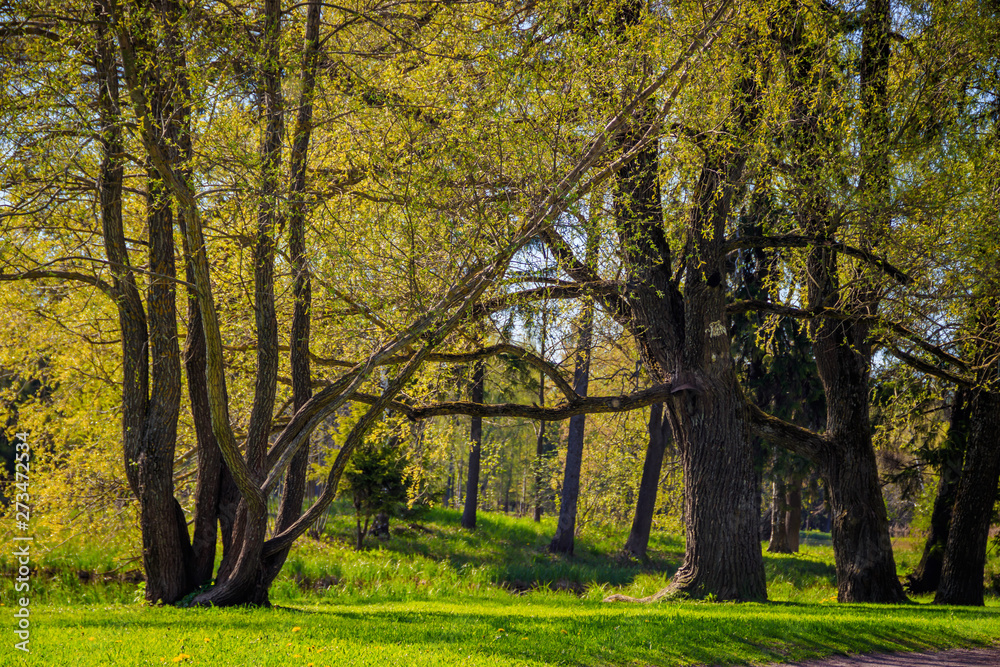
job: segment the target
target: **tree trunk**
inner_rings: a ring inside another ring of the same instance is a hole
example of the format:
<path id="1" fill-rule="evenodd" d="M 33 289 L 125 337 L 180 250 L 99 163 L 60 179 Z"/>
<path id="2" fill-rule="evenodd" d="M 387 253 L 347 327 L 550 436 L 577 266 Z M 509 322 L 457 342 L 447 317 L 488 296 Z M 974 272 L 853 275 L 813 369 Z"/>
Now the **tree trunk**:
<path id="1" fill-rule="evenodd" d="M 959 388 L 955 394 L 947 440 L 943 448 L 939 472 L 939 480 L 930 521 L 930 527 L 920 561 L 914 571 L 906 577 L 906 588 L 913 593 L 926 593 L 936 591 L 939 585 L 955 500 L 962 471 L 969 430 L 969 404 L 967 391 Z"/>
<path id="2" fill-rule="evenodd" d="M 183 511 L 178 514 L 173 492 L 173 464 L 181 391 L 180 354 L 177 338 L 174 281 L 173 219 L 168 195 L 155 172 L 151 170 L 148 185 L 147 205 L 150 209 L 147 218 L 151 277 L 149 286 L 148 305 L 150 335 L 149 352 L 151 363 L 151 393 L 145 427 L 143 450 L 136 461 L 128 462 L 136 466 L 139 485 L 140 515 L 147 600 L 171 603 L 186 595 L 193 583 L 190 540 Z"/>
<path id="3" fill-rule="evenodd" d="M 841 308 L 858 315 L 858 319 L 837 321 L 821 318 L 811 322 L 814 354 L 827 401 L 827 428 L 824 446 L 814 449 L 812 457 L 827 482 L 833 519 L 832 532 L 840 602 L 903 602 L 906 598 L 896 572 L 871 436 L 868 395 L 872 351 L 868 316 L 878 309 L 879 289 L 876 279 L 864 268 L 858 268 L 848 287 L 840 284 L 845 267 L 840 267 L 835 249 L 818 247 L 810 251 L 807 260 L 808 301 L 810 308 Z M 884 241 L 889 225 L 886 203 L 890 198 L 888 186 L 887 80 L 890 50 L 888 33 L 890 12 L 888 0 L 870 1 L 864 17 L 860 68 L 861 120 L 861 174 L 859 188 L 860 205 L 865 214 L 859 230 L 868 245 Z M 796 185 L 801 194 L 796 213 L 800 226 L 813 235 L 831 237 L 836 227 L 831 222 L 828 202 L 817 174 L 824 161 L 826 138 L 814 107 L 816 91 L 825 83 L 816 79 L 812 66 L 816 47 L 803 41 L 803 31 L 796 31 L 790 46 L 798 66 L 792 70 L 796 95 L 792 141 Z"/>
<path id="4" fill-rule="evenodd" d="M 841 432 L 836 440 L 835 460 L 825 467 L 833 519 L 832 533 L 838 585 L 838 602 L 870 602 L 891 603 L 904 602 L 906 598 L 896 573 L 885 505 L 878 480 L 875 456 L 870 439 L 870 433 L 866 430 L 854 434 Z M 867 392 L 854 395 L 855 408 L 863 402 L 867 413 Z M 828 402 L 833 406 L 839 400 L 828 395 Z M 836 424 L 837 419 L 829 419 L 828 424 Z"/>
<path id="5" fill-rule="evenodd" d="M 233 532 L 234 548 L 224 556 L 216 586 L 195 598 L 196 604 L 222 606 L 245 604 L 269 606 L 268 591 L 271 573 L 262 554 L 267 530 L 266 497 L 257 489 L 267 473 L 267 448 L 273 419 L 278 367 L 277 322 L 274 295 L 274 266 L 275 244 L 273 235 L 279 224 L 278 195 L 284 120 L 281 96 L 280 49 L 281 9 L 279 0 L 265 0 L 263 8 L 259 97 L 266 122 L 259 151 L 261 160 L 258 211 L 253 253 L 254 301 L 257 364 L 252 404 L 245 443 L 245 474 Z M 229 425 L 215 424 L 216 429 L 227 429 Z"/>
<path id="6" fill-rule="evenodd" d="M 313 102 L 316 78 L 317 58 L 322 7 L 321 2 L 313 1 L 308 4 L 304 41 L 300 96 L 290 159 L 290 204 L 288 217 L 289 237 L 289 254 L 294 273 L 293 292 L 294 302 L 291 328 L 290 361 L 294 412 L 302 409 L 313 395 L 309 353 L 311 326 L 311 277 L 306 251 L 306 203 L 305 198 L 307 158 L 312 126 Z M 274 530 L 278 534 L 293 524 L 302 514 L 306 487 L 310 449 L 308 439 L 292 459 L 287 470 Z M 284 549 L 266 559 L 268 585 L 278 576 L 290 549 Z"/>
<path id="7" fill-rule="evenodd" d="M 482 417 L 475 416 L 471 418 L 470 435 L 470 443 L 466 493 L 464 509 L 462 517 L 462 526 L 467 529 L 474 530 L 476 526 L 476 519 L 478 500 L 481 457 L 482 433 Z M 482 404 L 484 400 L 484 362 L 480 360 L 475 363 L 471 388 L 471 401 L 478 404 Z"/>
<path id="8" fill-rule="evenodd" d="M 649 144 L 619 171 L 614 194 L 615 220 L 627 272 L 629 321 L 652 377 L 672 385 L 672 398 L 666 405 L 667 420 L 678 443 L 684 475 L 684 509 L 686 520 L 685 559 L 669 586 L 649 599 L 677 595 L 724 600 L 766 600 L 766 587 L 754 493 L 754 465 L 746 404 L 733 367 L 726 309 L 725 232 L 736 188 L 744 176 L 749 138 L 758 121 L 760 92 L 756 80 L 755 60 L 749 38 L 740 45 L 741 74 L 734 84 L 731 118 L 726 124 L 726 134 L 737 139 L 703 146 L 707 157 L 694 189 L 688 228 L 689 247 L 685 253 L 683 296 L 671 271 L 671 250 L 664 231 L 656 142 Z M 656 108 L 646 104 L 619 140 L 622 149 L 634 147 L 649 127 Z M 625 11 L 641 12 L 640 5 L 630 5 Z"/>
<path id="9" fill-rule="evenodd" d="M 549 545 L 549 552 L 573 555 L 574 540 L 584 446 L 586 415 L 574 415 L 569 422 L 566 457 L 560 503 L 560 508 L 555 535 Z M 593 328 L 594 308 L 592 300 L 585 304 L 580 324 L 574 373 L 574 391 L 581 396 L 588 396 L 590 356 Z"/>
<path id="10" fill-rule="evenodd" d="M 198 449 L 198 477 L 195 495 L 195 517 L 192 544 L 195 560 L 194 564 L 193 585 L 197 587 L 210 583 L 213 578 L 225 465 L 211 426 L 205 370 L 205 343 L 196 298 L 190 294 L 188 306 L 188 329 L 184 357 L 187 379 L 190 407 L 195 430 Z M 229 537 L 224 534 L 225 550 L 229 545 Z M 188 269 L 187 281 L 193 282 L 190 269 Z"/>
<path id="11" fill-rule="evenodd" d="M 984 569 L 989 532 L 1000 474 L 1000 452 L 997 448 L 997 435 L 1000 431 L 1000 395 L 984 389 L 976 389 L 972 395 L 970 410 L 970 433 L 962 476 L 959 482 L 943 564 L 940 583 L 935 598 L 935 604 L 969 605 L 983 606 Z"/>
<path id="12" fill-rule="evenodd" d="M 785 504 L 786 510 L 784 518 L 786 539 L 789 551 L 794 553 L 799 551 L 799 533 L 801 525 L 801 478 L 793 476 L 791 481 L 786 487 L 786 493 Z"/>
<path id="13" fill-rule="evenodd" d="M 100 82 L 98 102 L 103 152 L 99 188 L 104 243 L 117 291 L 121 294 L 118 305 L 123 355 L 123 446 L 127 481 L 139 502 L 147 601 L 173 603 L 188 592 L 193 578 L 193 558 L 183 513 L 173 496 L 173 462 L 181 389 L 180 360 L 175 309 L 173 222 L 170 198 L 156 172 L 150 168 L 147 180 L 147 221 L 150 279 L 145 310 L 130 267 L 123 225 L 121 204 L 123 171 L 120 155 L 124 153 L 120 132 L 117 63 L 109 33 L 111 15 L 102 4 L 95 5 L 97 36 L 96 71 Z M 162 129 L 161 143 L 171 145 L 178 134 L 166 119 L 170 118 L 169 90 L 162 84 L 151 89 L 150 113 Z"/>
<path id="14" fill-rule="evenodd" d="M 786 489 L 784 481 L 775 470 L 775 478 L 772 484 L 771 529 L 770 538 L 767 551 L 771 553 L 791 553 L 787 537 L 785 517 Z"/>
<path id="15" fill-rule="evenodd" d="M 655 510 L 661 471 L 667 444 L 670 439 L 669 422 L 663 418 L 663 404 L 653 404 L 650 408 L 650 416 L 648 422 L 648 442 L 632 525 L 623 550 L 626 556 L 642 560 L 646 559 L 653 517 Z"/>
<path id="16" fill-rule="evenodd" d="M 548 445 L 545 435 L 546 421 L 539 421 L 539 428 L 536 443 L 536 452 L 534 482 L 534 507 L 533 520 L 539 523 L 542 515 L 545 492 L 544 486 L 547 481 L 544 475 Z M 543 307 L 542 312 L 540 357 L 545 358 L 546 349 L 548 314 L 547 308 Z M 539 407 L 545 407 L 545 374 L 539 372 L 539 384 L 538 403 Z"/>

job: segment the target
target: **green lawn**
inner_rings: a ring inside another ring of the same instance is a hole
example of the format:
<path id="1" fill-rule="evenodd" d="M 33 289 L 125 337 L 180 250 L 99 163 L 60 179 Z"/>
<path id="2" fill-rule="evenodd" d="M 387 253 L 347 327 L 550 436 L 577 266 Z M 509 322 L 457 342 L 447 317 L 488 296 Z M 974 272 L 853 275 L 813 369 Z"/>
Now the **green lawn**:
<path id="1" fill-rule="evenodd" d="M 661 603 L 655 605 L 605 604 L 600 600 L 611 591 L 644 596 L 663 586 L 680 561 L 683 545 L 676 537 L 657 535 L 649 564 L 621 563 L 613 557 L 625 536 L 620 531 L 588 529 L 573 559 L 550 556 L 544 550 L 553 524 L 485 513 L 475 534 L 460 529 L 456 511 L 438 510 L 396 523 L 394 538 L 361 553 L 351 550 L 349 517 L 332 520 L 326 539 L 298 544 L 272 593 L 272 610 L 231 610 L 152 608 L 134 603 L 137 585 L 119 580 L 95 584 L 79 570 L 108 571 L 117 562 L 112 550 L 69 545 L 47 554 L 33 580 L 30 655 L 13 650 L 14 634 L 8 630 L 8 645 L 0 650 L 0 665 L 379 665 L 695 665 L 759 664 L 844 653 L 993 645 L 1000 642 L 1000 608 L 992 597 L 986 609 L 942 608 L 923 603 L 895 607 L 836 604 L 831 549 L 826 535 L 812 535 L 799 555 L 765 556 L 771 602 L 765 604 Z M 896 560 L 908 567 L 916 559 L 918 542 L 900 542 Z M 7 576 L 0 600 L 10 608 L 12 590 Z"/>
<path id="2" fill-rule="evenodd" d="M 46 609 L 35 616 L 30 655 L 4 664 L 27 665 L 155 665 L 177 663 L 209 665 L 379 665 L 673 665 L 761 663 L 816 657 L 832 653 L 924 649 L 935 647 L 987 645 L 1000 638 L 1000 607 L 975 610 L 921 606 L 879 607 L 792 603 L 743 604 L 665 603 L 654 605 L 605 604 L 560 593 L 539 593 L 522 596 L 493 596 L 382 602 L 361 599 L 266 610 L 224 610 L 82 606 Z"/>

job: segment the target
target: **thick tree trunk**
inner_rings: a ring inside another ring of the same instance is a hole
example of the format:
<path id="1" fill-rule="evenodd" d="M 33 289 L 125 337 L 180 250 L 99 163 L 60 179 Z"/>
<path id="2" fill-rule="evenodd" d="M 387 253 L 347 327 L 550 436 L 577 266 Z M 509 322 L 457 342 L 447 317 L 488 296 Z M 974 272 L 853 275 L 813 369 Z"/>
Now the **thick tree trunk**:
<path id="1" fill-rule="evenodd" d="M 577 415 L 570 418 L 568 432 L 567 447 L 558 521 L 554 536 L 549 545 L 549 552 L 569 554 L 573 554 L 576 521 L 585 436 L 586 415 Z M 585 304 L 580 324 L 574 372 L 574 391 L 581 396 L 587 396 L 589 385 L 590 356 L 593 328 L 594 309 L 593 302 L 589 301 Z"/>
<path id="2" fill-rule="evenodd" d="M 889 535 L 886 509 L 877 474 L 877 465 L 867 425 L 867 382 L 864 391 L 847 398 L 828 392 L 828 404 L 834 406 L 842 402 L 850 402 L 858 413 L 864 412 L 864 428 L 837 430 L 838 420 L 833 414 L 827 423 L 834 427 L 835 457 L 825 468 L 833 520 L 832 533 L 838 585 L 838 602 L 870 602 L 893 603 L 906 601 L 906 597 L 898 578 Z"/>
<path id="3" fill-rule="evenodd" d="M 206 384 L 205 363 L 205 343 L 196 299 L 193 295 L 189 297 L 188 312 L 188 336 L 184 353 L 189 398 L 198 447 L 198 479 L 195 494 L 195 517 L 192 544 L 194 555 L 193 586 L 198 587 L 210 583 L 213 578 L 224 474 L 226 470 L 211 424 Z M 224 551 L 229 548 L 231 535 L 223 532 Z M 191 273 L 188 269 L 188 282 L 192 281 Z"/>
<path id="4" fill-rule="evenodd" d="M 147 601 L 173 603 L 188 592 L 193 576 L 193 558 L 183 513 L 173 496 L 173 461 L 181 390 L 180 361 L 175 310 L 173 232 L 170 199 L 155 172 L 151 170 L 147 182 L 147 219 L 150 278 L 146 313 L 131 270 L 123 227 L 121 203 L 123 170 L 120 155 L 124 154 L 119 121 L 117 62 L 109 32 L 111 16 L 103 5 L 96 4 L 98 47 L 95 60 L 99 86 L 99 105 L 103 154 L 99 187 L 104 244 L 120 299 L 118 305 L 123 351 L 123 446 L 127 479 L 139 503 Z M 153 87 L 150 112 L 163 129 L 165 144 L 176 135 L 176 128 L 169 127 L 170 108 L 167 91 L 161 86 Z"/>
<path id="5" fill-rule="evenodd" d="M 962 476 L 958 487 L 940 581 L 935 598 L 935 604 L 983 605 L 984 570 L 990 523 L 997 494 L 997 486 L 1000 479 L 1000 451 L 997 447 L 997 435 L 1000 431 L 1000 395 L 984 389 L 973 390 L 970 409 L 970 433 Z"/>
<path id="6" fill-rule="evenodd" d="M 171 603 L 178 600 L 190 591 L 194 576 L 190 542 L 183 511 L 178 514 L 173 492 L 173 465 L 181 392 L 180 352 L 178 347 L 174 282 L 171 278 L 175 275 L 172 213 L 167 193 L 155 172 L 151 169 L 147 187 L 150 280 L 148 300 L 151 370 L 151 395 L 146 419 L 143 449 L 137 460 L 129 463 L 136 466 L 139 485 L 140 516 L 147 601 Z M 157 102 L 153 111 L 163 113 Z"/>
<path id="7" fill-rule="evenodd" d="M 461 523 L 464 528 L 474 530 L 476 526 L 481 460 L 482 430 L 482 417 L 475 416 L 471 418 L 470 435 L 470 443 L 466 494 L 464 508 Z M 472 403 L 482 404 L 484 400 L 484 362 L 480 360 L 475 363 L 470 393 Z"/>
<path id="8" fill-rule="evenodd" d="M 771 532 L 767 551 L 771 553 L 791 553 L 787 538 L 785 517 L 786 489 L 784 481 L 775 471 L 775 478 L 772 484 L 771 525 Z"/>
<path id="9" fill-rule="evenodd" d="M 697 380 L 703 391 L 684 390 L 671 407 L 679 426 L 681 457 L 685 473 L 686 548 L 684 561 L 667 591 L 699 598 L 711 595 L 718 600 L 766 600 L 766 585 L 759 541 L 753 482 L 753 462 L 746 417 L 743 413 L 743 399 L 736 384 L 730 359 L 726 354 L 716 373 L 706 373 Z M 721 345 L 714 352 L 720 357 L 726 352 Z M 727 343 L 729 337 L 719 336 Z"/>
<path id="10" fill-rule="evenodd" d="M 869 327 L 864 320 L 844 321 L 821 319 L 813 322 L 814 352 L 818 371 L 824 386 L 827 404 L 827 439 L 829 446 L 816 461 L 827 483 L 832 515 L 832 537 L 836 565 L 839 601 L 893 603 L 905 601 L 906 597 L 896 573 L 886 510 L 878 478 L 877 464 L 871 438 L 871 425 L 869 413 L 869 368 L 871 361 Z M 811 252 L 807 263 L 809 279 L 808 294 L 810 308 L 833 306 L 841 296 L 836 254 L 832 250 L 819 248 Z"/>
<path id="11" fill-rule="evenodd" d="M 930 520 L 930 527 L 920 561 L 914 571 L 906 577 L 906 588 L 912 593 L 926 593 L 936 591 L 939 586 L 944 558 L 959 481 L 961 477 L 970 424 L 968 392 L 964 390 L 956 390 L 948 434 L 939 468 L 939 481 Z"/>
<path id="12" fill-rule="evenodd" d="M 870 602 L 893 603 L 907 600 L 897 576 L 888 527 L 887 513 L 878 478 L 877 464 L 871 438 L 868 395 L 868 366 L 871 358 L 867 326 L 860 322 L 823 320 L 814 324 L 814 348 L 817 366 L 825 387 L 828 411 L 827 430 L 830 446 L 824 458 L 818 462 L 827 484 L 832 516 L 832 535 L 838 583 L 838 600 L 842 602 Z M 824 250 L 816 250 L 810 260 L 810 305 L 815 307 L 836 298 L 836 264 L 832 254 Z"/>
<path id="13" fill-rule="evenodd" d="M 650 416 L 648 422 L 648 442 L 632 525 L 623 550 L 623 555 L 641 560 L 646 559 L 653 518 L 655 510 L 661 471 L 667 444 L 671 438 L 668 421 L 663 418 L 664 405 L 655 404 L 650 407 Z"/>
<path id="14" fill-rule="evenodd" d="M 263 10 L 260 80 L 260 97 L 266 125 L 260 147 L 261 167 L 259 189 L 259 203 L 254 249 L 254 299 L 257 363 L 254 392 L 245 445 L 246 479 L 247 488 L 237 510 L 233 533 L 234 548 L 225 554 L 216 586 L 194 599 L 197 604 L 221 606 L 244 604 L 267 606 L 270 577 L 277 572 L 265 563 L 263 552 L 267 526 L 266 497 L 254 495 L 252 505 L 248 496 L 266 477 L 266 455 L 273 417 L 278 367 L 277 322 L 274 295 L 274 266 L 275 244 L 273 235 L 279 224 L 279 179 L 284 123 L 281 95 L 280 32 L 281 28 L 281 9 L 279 0 L 265 0 Z"/>
<path id="15" fill-rule="evenodd" d="M 312 384 L 309 354 L 311 327 L 311 279 L 305 238 L 306 208 L 305 194 L 307 158 L 312 126 L 313 102 L 316 78 L 317 57 L 322 6 L 320 2 L 312 1 L 308 6 L 304 40 L 300 98 L 294 133 L 290 164 L 289 254 L 295 276 L 293 284 L 294 303 L 291 330 L 290 361 L 292 379 L 293 407 L 296 412 L 304 407 L 312 396 Z M 308 440 L 293 457 L 287 470 L 274 531 L 278 534 L 293 524 L 302 514 L 305 495 L 310 449 Z M 290 549 L 284 549 L 266 559 L 268 585 L 278 576 Z"/>
<path id="16" fill-rule="evenodd" d="M 794 553 L 799 551 L 799 534 L 801 523 L 801 486 L 802 480 L 797 476 L 793 476 L 790 483 L 786 487 L 785 505 L 786 509 L 784 518 L 786 539 L 789 551 Z"/>
<path id="17" fill-rule="evenodd" d="M 627 304 L 639 347 L 653 378 L 672 384 L 673 397 L 666 405 L 668 420 L 679 447 L 684 475 L 684 509 L 686 520 L 685 559 L 669 586 L 649 599 L 677 595 L 724 600 L 766 600 L 765 574 L 758 535 L 753 458 L 746 404 L 733 367 L 725 299 L 726 281 L 725 232 L 737 184 L 743 179 L 746 162 L 746 143 L 757 122 L 759 93 L 749 41 L 741 44 L 742 71 L 733 91 L 732 118 L 726 124 L 727 135 L 736 138 L 706 147 L 707 157 L 693 193 L 688 235 L 691 245 L 685 255 L 683 296 L 671 272 L 671 250 L 664 234 L 656 143 L 651 143 L 618 172 L 614 202 L 616 225 L 628 275 Z M 633 147 L 647 130 L 656 108 L 645 106 L 619 141 L 623 149 Z M 630 5 L 631 12 L 641 11 L 637 5 Z"/>

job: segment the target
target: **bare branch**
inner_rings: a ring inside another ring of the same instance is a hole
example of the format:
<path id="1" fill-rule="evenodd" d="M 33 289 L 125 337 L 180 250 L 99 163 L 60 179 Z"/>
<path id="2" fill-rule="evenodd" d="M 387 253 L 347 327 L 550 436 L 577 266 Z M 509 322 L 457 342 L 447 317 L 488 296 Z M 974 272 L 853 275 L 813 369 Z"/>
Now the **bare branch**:
<path id="1" fill-rule="evenodd" d="M 398 402 L 393 402 L 389 407 L 404 414 L 410 419 L 417 420 L 438 416 L 459 414 L 463 415 L 485 417 L 518 417 L 546 421 L 558 421 L 567 419 L 575 415 L 624 412 L 645 407 L 669 399 L 672 393 L 677 392 L 670 385 L 661 384 L 636 392 L 617 396 L 597 397 L 582 397 L 551 407 L 508 403 L 500 404 L 478 404 L 464 401 L 446 402 L 417 406 L 411 406 Z M 356 400 L 366 402 L 367 398 L 362 395 L 356 395 Z"/>
<path id="2" fill-rule="evenodd" d="M 49 278 L 74 281 L 84 283 L 96 287 L 113 300 L 117 300 L 118 293 L 113 286 L 92 275 L 78 272 L 52 269 L 35 269 L 14 274 L 0 274 L 0 281 L 38 280 Z"/>
<path id="3" fill-rule="evenodd" d="M 826 438 L 811 431 L 768 414 L 752 403 L 747 401 L 747 406 L 752 432 L 756 435 L 806 458 L 820 465 L 824 465 L 830 444 Z"/>
<path id="4" fill-rule="evenodd" d="M 915 356 L 901 350 L 891 343 L 886 346 L 891 354 L 908 365 L 917 370 L 937 377 L 948 382 L 967 388 L 974 388 L 977 384 L 974 379 L 965 377 L 935 366 Z"/>
<path id="5" fill-rule="evenodd" d="M 872 253 L 823 237 L 799 235 L 783 235 L 779 236 L 744 236 L 728 241 L 724 247 L 724 252 L 728 253 L 738 249 L 753 248 L 820 247 L 830 248 L 839 252 L 862 260 L 877 267 L 901 284 L 906 285 L 910 284 L 914 281 L 909 275 L 897 268 L 884 259 L 877 256 Z"/>
<path id="6" fill-rule="evenodd" d="M 621 285 L 618 281 L 606 281 L 598 279 L 594 281 L 537 287 L 501 295 L 482 302 L 475 307 L 472 312 L 472 319 L 478 319 L 486 315 L 513 307 L 523 303 L 547 299 L 572 299 L 588 295 L 600 297 L 608 297 L 619 292 Z"/>

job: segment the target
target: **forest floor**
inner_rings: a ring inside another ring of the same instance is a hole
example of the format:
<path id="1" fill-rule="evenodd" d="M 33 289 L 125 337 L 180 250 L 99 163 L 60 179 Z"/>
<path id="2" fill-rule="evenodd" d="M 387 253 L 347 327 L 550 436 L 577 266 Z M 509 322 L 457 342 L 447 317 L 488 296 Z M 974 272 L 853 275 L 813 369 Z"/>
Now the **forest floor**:
<path id="1" fill-rule="evenodd" d="M 616 557 L 625 536 L 621 530 L 586 525 L 572 559 L 546 553 L 554 523 L 483 512 L 474 534 L 460 528 L 457 511 L 439 509 L 395 522 L 389 541 L 372 540 L 364 552 L 352 549 L 352 518 L 345 512 L 333 516 L 322 539 L 300 541 L 272 590 L 273 609 L 193 609 L 143 606 L 132 541 L 122 535 L 119 542 L 70 541 L 40 555 L 32 578 L 31 655 L 13 650 L 13 632 L 0 648 L 0 665 L 150 665 L 195 664 L 219 666 L 476 666 L 489 667 L 559 665 L 627 666 L 762 665 L 858 654 L 912 652 L 886 665 L 951 665 L 913 662 L 931 651 L 956 648 L 992 648 L 1000 645 L 1000 601 L 991 594 L 984 609 L 933 606 L 925 596 L 906 606 L 837 605 L 829 535 L 805 533 L 801 552 L 790 555 L 765 555 L 770 602 L 738 604 L 685 601 L 646 605 L 601 603 L 610 592 L 642 597 L 663 587 L 681 561 L 684 541 L 661 527 L 656 531 L 648 563 L 624 562 Z M 896 558 L 901 575 L 916 563 L 920 540 L 895 540 Z M 13 606 L 12 576 L 0 580 L 0 605 Z M 838 658 L 815 667 L 877 665 Z M 0 553 L 0 569 L 11 573 L 9 557 Z M 993 553 L 989 566 L 992 578 L 1000 563 Z M 986 663 L 968 663 L 1000 665 L 994 653 Z"/>

